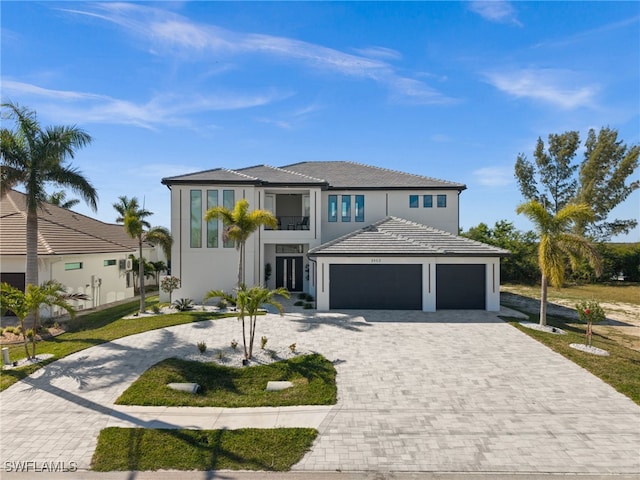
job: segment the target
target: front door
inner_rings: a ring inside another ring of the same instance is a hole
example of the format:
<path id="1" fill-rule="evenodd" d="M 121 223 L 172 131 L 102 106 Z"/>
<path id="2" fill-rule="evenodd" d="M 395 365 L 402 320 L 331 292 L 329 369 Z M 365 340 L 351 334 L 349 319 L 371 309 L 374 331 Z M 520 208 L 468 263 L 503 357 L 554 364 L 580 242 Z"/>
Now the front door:
<path id="1" fill-rule="evenodd" d="M 278 288 L 283 287 L 290 291 L 303 291 L 303 257 L 276 257 L 276 287 Z"/>

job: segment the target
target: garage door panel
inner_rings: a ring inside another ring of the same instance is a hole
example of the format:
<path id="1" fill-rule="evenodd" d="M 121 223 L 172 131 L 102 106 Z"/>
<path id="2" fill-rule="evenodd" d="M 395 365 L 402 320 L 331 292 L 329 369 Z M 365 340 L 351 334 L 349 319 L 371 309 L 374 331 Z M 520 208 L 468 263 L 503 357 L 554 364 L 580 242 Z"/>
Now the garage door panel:
<path id="1" fill-rule="evenodd" d="M 486 265 L 482 264 L 438 264 L 436 267 L 436 309 L 486 309 Z"/>
<path id="2" fill-rule="evenodd" d="M 395 309 L 422 310 L 422 265 L 404 264 L 331 264 L 330 269 L 330 309 Z"/>

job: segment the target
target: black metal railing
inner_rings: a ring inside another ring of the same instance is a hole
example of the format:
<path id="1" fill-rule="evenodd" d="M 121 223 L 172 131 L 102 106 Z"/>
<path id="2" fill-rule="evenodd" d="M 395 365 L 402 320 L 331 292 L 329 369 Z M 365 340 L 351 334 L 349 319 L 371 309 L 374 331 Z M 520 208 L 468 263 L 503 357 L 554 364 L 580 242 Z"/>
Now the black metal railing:
<path id="1" fill-rule="evenodd" d="M 310 218 L 307 216 L 275 216 L 278 220 L 278 230 L 309 230 L 310 226 Z M 269 227 L 265 226 L 265 230 L 274 230 Z"/>

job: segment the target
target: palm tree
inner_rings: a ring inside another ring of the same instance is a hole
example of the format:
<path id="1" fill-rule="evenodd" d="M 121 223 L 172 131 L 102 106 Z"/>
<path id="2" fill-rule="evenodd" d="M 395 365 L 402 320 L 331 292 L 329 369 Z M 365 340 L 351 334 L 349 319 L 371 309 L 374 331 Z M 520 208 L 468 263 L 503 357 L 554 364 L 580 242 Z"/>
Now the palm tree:
<path id="1" fill-rule="evenodd" d="M 275 307 L 282 316 L 283 310 L 282 305 L 275 300 L 274 296 L 279 295 L 289 299 L 289 292 L 283 287 L 274 290 L 270 290 L 261 286 L 256 286 L 248 288 L 243 284 L 237 291 L 237 295 L 235 296 L 220 290 L 212 290 L 206 293 L 203 299 L 203 304 L 207 299 L 219 297 L 224 299 L 228 302 L 236 305 L 238 319 L 242 321 L 244 353 L 247 360 L 252 358 L 253 347 L 255 336 L 257 320 L 259 309 L 266 305 L 271 305 Z M 245 320 L 246 315 L 249 317 L 249 348 L 247 349 L 246 329 Z"/>
<path id="2" fill-rule="evenodd" d="M 0 286 L 0 309 L 3 314 L 7 311 L 12 311 L 19 319 L 24 340 L 24 346 L 27 358 L 36 358 L 36 337 L 39 326 L 39 311 L 44 306 L 57 306 L 67 311 L 73 319 L 75 315 L 75 310 L 69 302 L 71 300 L 86 300 L 90 297 L 80 293 L 67 294 L 63 285 L 55 281 L 48 281 L 39 286 L 27 284 L 25 292 L 12 286 L 4 281 Z M 25 320 L 30 314 L 34 318 L 31 333 L 32 353 L 30 354 L 28 348 L 28 341 L 29 335 L 24 324 Z"/>
<path id="3" fill-rule="evenodd" d="M 165 262 L 160 260 L 161 261 L 150 262 L 150 264 L 153 269 L 153 273 L 155 277 L 157 287 L 158 285 L 159 287 L 159 274 L 164 271 L 168 271 L 168 268 Z"/>
<path id="4" fill-rule="evenodd" d="M 66 193 L 63 191 L 57 191 L 49 195 L 48 194 L 46 201 L 51 204 L 59 207 L 68 210 L 80 203 L 80 199 L 74 199 L 66 200 Z"/>
<path id="5" fill-rule="evenodd" d="M 226 239 L 234 241 L 236 249 L 239 251 L 239 263 L 237 285 L 239 289 L 245 282 L 244 266 L 245 258 L 245 248 L 246 242 L 250 235 L 258 229 L 262 224 L 274 229 L 278 226 L 277 218 L 270 212 L 266 210 L 257 209 L 249 212 L 249 202 L 245 199 L 236 202 L 233 211 L 221 206 L 209 208 L 205 213 L 204 219 L 207 221 L 222 219 L 225 226 L 224 233 Z"/>
<path id="6" fill-rule="evenodd" d="M 540 325 L 546 325 L 547 293 L 548 283 L 557 288 L 561 288 L 564 282 L 567 257 L 572 268 L 576 268 L 580 260 L 586 259 L 596 272 L 596 276 L 602 273 L 602 264 L 600 256 L 594 245 L 588 239 L 570 232 L 577 222 L 588 221 L 593 218 L 593 212 L 587 204 L 569 204 L 554 214 L 545 209 L 544 205 L 534 200 L 518 206 L 517 213 L 526 215 L 533 223 L 539 236 L 538 259 L 541 275 L 541 288 Z"/>
<path id="7" fill-rule="evenodd" d="M 65 163 L 68 158 L 74 158 L 76 150 L 89 144 L 91 140 L 89 134 L 75 126 L 51 126 L 44 129 L 38 123 L 35 112 L 11 103 L 6 103 L 1 106 L 8 110 L 7 117 L 15 120 L 16 126 L 15 130 L 0 128 L 0 157 L 2 161 L 0 179 L 0 195 L 4 195 L 8 190 L 20 184 L 25 190 L 27 205 L 26 234 L 26 270 L 25 281 L 27 285 L 38 285 L 37 239 L 38 229 L 38 210 L 48 200 L 44 185 L 51 183 L 64 188 L 69 188 L 84 199 L 93 210 L 97 210 L 97 192 L 90 182 L 83 176 L 79 170 Z"/>
<path id="8" fill-rule="evenodd" d="M 126 196 L 119 196 L 119 202 L 113 204 L 114 209 L 118 212 L 119 216 L 116 220 L 117 223 L 123 223 L 126 232 L 130 237 L 138 240 L 139 251 L 138 264 L 138 272 L 140 303 L 140 313 L 144 313 L 146 309 L 145 298 L 145 281 L 144 260 L 142 254 L 143 243 L 150 243 L 154 245 L 160 245 L 167 257 L 170 258 L 170 252 L 173 240 L 168 229 L 159 226 L 151 227 L 149 223 L 145 218 L 154 214 L 140 206 L 136 197 L 130 199 Z"/>

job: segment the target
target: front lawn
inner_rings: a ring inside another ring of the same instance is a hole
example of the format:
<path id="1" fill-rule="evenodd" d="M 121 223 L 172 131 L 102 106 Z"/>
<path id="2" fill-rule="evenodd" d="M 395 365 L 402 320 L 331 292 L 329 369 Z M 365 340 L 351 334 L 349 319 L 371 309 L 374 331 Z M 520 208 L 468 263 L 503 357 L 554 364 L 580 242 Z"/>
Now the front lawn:
<path id="1" fill-rule="evenodd" d="M 317 435 L 317 430 L 302 428 L 216 430 L 162 430 L 110 427 L 101 431 L 92 461 L 92 469 L 98 471 L 131 471 L 184 470 L 188 471 L 243 470 L 287 471 L 307 453 Z"/>
<path id="2" fill-rule="evenodd" d="M 81 316 L 66 323 L 67 332 L 56 337 L 45 339 L 37 344 L 37 354 L 51 354 L 55 356 L 38 364 L 32 364 L 21 368 L 3 371 L 0 377 L 0 392 L 47 364 L 81 350 L 126 336 L 160 328 L 223 317 L 236 316 L 232 313 L 226 314 L 218 314 L 194 310 L 172 314 L 165 314 L 128 319 L 122 318 L 138 310 L 139 304 L 137 300 Z M 9 353 L 12 361 L 25 357 L 23 344 L 9 346 Z M 147 303 L 148 309 L 157 301 L 157 297 L 151 297 Z"/>
<path id="3" fill-rule="evenodd" d="M 520 325 L 518 320 L 507 319 L 512 325 L 590 372 L 635 402 L 640 405 L 640 352 L 626 347 L 618 343 L 615 339 L 594 331 L 593 336 L 593 346 L 606 350 L 611 354 L 607 357 L 598 356 L 577 350 L 568 345 L 572 343 L 584 344 L 586 325 L 572 320 L 570 321 L 559 317 L 547 316 L 547 325 L 558 327 L 565 331 L 568 335 L 557 335 L 528 328 Z M 538 323 L 538 314 L 529 314 L 531 322 Z"/>
<path id="4" fill-rule="evenodd" d="M 336 403 L 337 393 L 335 380 L 336 372 L 332 363 L 318 353 L 300 356 L 266 365 L 243 367 L 232 367 L 222 366 L 214 362 L 208 363 L 171 358 L 160 362 L 149 369 L 118 398 L 116 404 L 158 406 L 195 406 L 240 407 L 306 405 L 328 405 Z M 167 383 L 186 383 L 198 383 L 201 388 L 197 395 L 173 390 L 167 387 Z M 290 381 L 295 385 L 288 389 L 272 392 L 264 391 L 268 381 Z"/>

